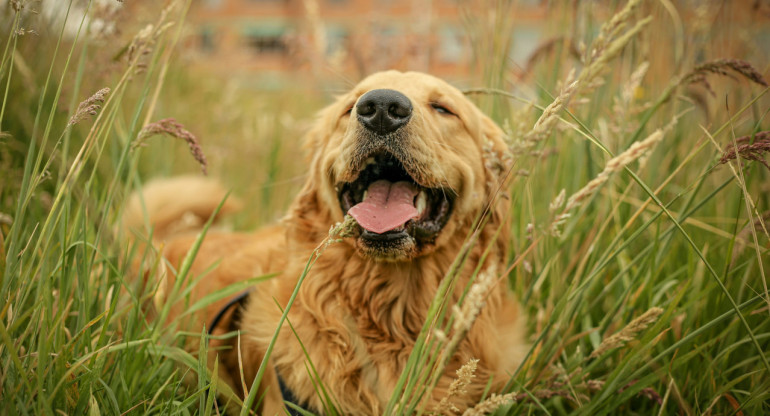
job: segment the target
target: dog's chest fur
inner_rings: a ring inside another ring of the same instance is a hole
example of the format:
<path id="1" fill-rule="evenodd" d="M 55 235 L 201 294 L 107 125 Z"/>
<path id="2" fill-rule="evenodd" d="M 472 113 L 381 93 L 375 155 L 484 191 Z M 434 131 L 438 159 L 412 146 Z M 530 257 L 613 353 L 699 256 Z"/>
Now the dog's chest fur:
<path id="1" fill-rule="evenodd" d="M 441 253 L 406 263 L 377 263 L 362 259 L 347 245 L 329 247 L 310 271 L 289 314 L 289 320 L 295 332 L 284 325 L 272 356 L 275 367 L 286 384 L 299 399 L 305 401 L 317 412 L 323 409 L 306 364 L 306 356 L 297 339 L 301 340 L 323 385 L 336 400 L 344 414 L 381 414 L 395 387 L 423 324 L 430 303 L 445 272 L 437 266 L 451 263 L 451 258 L 445 259 Z M 255 318 L 246 329 L 261 345 L 266 345 L 280 317 L 280 309 L 268 302 L 256 302 L 247 313 Z M 279 303 L 286 304 L 304 265 L 290 265 L 286 275 L 275 282 L 272 291 L 280 295 Z M 344 265 L 330 259 L 348 259 Z"/>

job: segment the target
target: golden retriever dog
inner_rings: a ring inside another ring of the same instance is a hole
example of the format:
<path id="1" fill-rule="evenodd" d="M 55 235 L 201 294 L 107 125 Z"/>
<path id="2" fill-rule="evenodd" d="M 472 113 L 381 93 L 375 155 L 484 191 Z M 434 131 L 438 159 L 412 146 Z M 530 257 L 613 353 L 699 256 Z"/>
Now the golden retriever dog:
<path id="1" fill-rule="evenodd" d="M 490 381 L 494 392 L 502 388 L 528 351 L 524 320 L 507 286 L 506 275 L 509 238 L 506 218 L 511 208 L 506 199 L 497 197 L 505 186 L 500 161 L 506 149 L 502 131 L 456 88 L 441 80 L 423 73 L 388 71 L 371 75 L 322 111 L 304 140 L 309 156 L 309 175 L 281 224 L 252 233 L 209 232 L 199 250 L 189 276 L 203 276 L 191 292 L 194 299 L 254 276 L 276 272 L 278 276 L 255 285 L 241 306 L 227 309 L 227 298 L 185 318 L 197 331 L 217 317 L 214 334 L 240 329 L 239 340 L 212 340 L 210 364 L 217 355 L 221 374 L 238 394 L 250 387 L 290 297 L 314 250 L 328 237 L 330 226 L 343 221 L 347 213 L 356 220 L 352 235 L 325 248 L 308 273 L 287 316 L 296 333 L 284 326 L 278 337 L 261 385 L 263 414 L 284 414 L 283 401 L 288 394 L 297 405 L 317 414 L 325 410 L 307 366 L 308 355 L 326 391 L 343 415 L 381 415 L 404 369 L 437 290 L 470 235 L 475 238 L 451 292 L 449 307 L 458 302 L 477 268 L 495 274 L 497 283 L 484 292 L 484 306 L 424 404 L 429 412 L 446 396 L 457 369 L 470 359 L 479 359 L 468 393 L 450 399 L 461 411 L 478 402 Z M 188 178 L 175 183 L 173 179 L 159 186 L 166 190 L 145 192 L 145 205 L 162 206 L 152 199 L 173 200 L 172 212 L 144 209 L 164 240 L 162 253 L 168 265 L 161 273 L 161 296 L 174 286 L 174 273 L 197 237 L 168 231 L 169 217 L 182 218 L 187 210 L 205 220 L 224 194 L 219 190 L 202 191 Z M 141 208 L 127 209 L 124 224 L 135 229 L 145 222 Z M 180 317 L 184 310 L 172 309 L 169 319 Z M 181 209 L 189 199 L 190 210 Z M 152 217 L 163 215 L 162 224 Z"/>

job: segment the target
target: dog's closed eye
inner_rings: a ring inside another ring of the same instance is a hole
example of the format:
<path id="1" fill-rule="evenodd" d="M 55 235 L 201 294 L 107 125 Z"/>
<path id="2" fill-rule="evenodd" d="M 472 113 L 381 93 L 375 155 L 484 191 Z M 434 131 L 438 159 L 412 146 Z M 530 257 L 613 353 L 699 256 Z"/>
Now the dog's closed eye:
<path id="1" fill-rule="evenodd" d="M 429 104 L 431 105 L 430 106 L 439 113 L 442 114 L 454 116 L 458 116 L 455 113 L 450 110 L 445 106 L 437 102 L 433 102 Z"/>

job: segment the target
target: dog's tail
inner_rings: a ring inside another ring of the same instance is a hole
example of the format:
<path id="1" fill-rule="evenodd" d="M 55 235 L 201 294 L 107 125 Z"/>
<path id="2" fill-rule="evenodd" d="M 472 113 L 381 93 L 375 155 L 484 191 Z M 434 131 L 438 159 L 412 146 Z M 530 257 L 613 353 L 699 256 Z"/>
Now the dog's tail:
<path id="1" fill-rule="evenodd" d="M 239 210 L 242 205 L 238 199 L 228 195 L 223 186 L 216 180 L 193 175 L 189 175 L 150 181 L 141 190 L 131 195 L 122 215 L 121 224 L 125 232 L 132 236 L 152 236 L 152 240 L 156 242 L 163 241 L 173 236 L 198 231 L 216 211 L 217 207 L 222 204 L 215 220 Z"/>

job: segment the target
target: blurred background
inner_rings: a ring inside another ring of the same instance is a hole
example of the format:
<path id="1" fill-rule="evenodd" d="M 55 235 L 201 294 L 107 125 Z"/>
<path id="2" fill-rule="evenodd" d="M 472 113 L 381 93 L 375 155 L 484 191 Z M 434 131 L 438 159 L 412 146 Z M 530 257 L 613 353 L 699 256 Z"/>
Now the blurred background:
<path id="1" fill-rule="evenodd" d="M 538 58 L 544 58 L 564 43 L 567 53 L 578 56 L 578 43 L 595 34 L 600 24 L 609 18 L 624 1 L 581 1 L 511 0 L 507 1 L 399 0 L 385 2 L 370 0 L 193 0 L 187 25 L 184 56 L 196 67 L 228 76 L 249 78 L 253 85 L 268 89 L 318 81 L 353 83 L 370 73 L 391 68 L 426 72 L 463 84 L 474 85 L 480 82 L 486 65 L 503 57 L 510 82 L 524 81 L 532 74 Z M 766 60 L 770 47 L 770 2 L 758 0 L 718 1 L 690 0 L 666 0 L 648 3 L 660 26 L 648 36 L 656 37 L 655 51 L 638 51 L 643 54 L 656 53 L 664 67 L 685 51 L 673 48 L 700 47 L 693 52 L 696 59 L 707 60 L 710 54 L 738 55 Z M 134 16 L 154 9 L 139 2 L 125 2 L 124 12 Z M 699 37 L 709 38 L 709 45 L 698 45 Z M 666 41 L 678 37 L 684 44 Z M 684 34 L 685 26 L 693 31 Z"/>
<path id="2" fill-rule="evenodd" d="M 597 35 L 600 25 L 621 7 L 624 1 L 446 0 L 191 0 L 153 117 L 173 117 L 199 136 L 212 172 L 248 198 L 258 215 L 249 214 L 259 222 L 276 220 L 303 179 L 299 140 L 315 112 L 370 73 L 385 69 L 414 70 L 435 74 L 462 88 L 482 87 L 500 89 L 516 94 L 524 104 L 494 95 L 476 95 L 472 97 L 502 125 L 512 108 L 548 104 L 571 68 L 580 68 L 586 46 Z M 133 39 L 150 24 L 154 24 L 166 5 L 162 2 L 128 0 L 60 1 L 0 0 L 7 24 L 13 16 L 14 4 L 24 6 L 15 62 L 20 74 L 11 81 L 12 111 L 21 110 L 14 124 L 3 126 L 15 138 L 31 137 L 30 109 L 36 108 L 38 88 L 45 76 L 66 16 L 65 42 L 74 40 L 82 23 L 80 17 L 88 10 L 77 47 L 86 49 L 87 72 L 80 85 L 62 84 L 62 103 L 84 100 L 84 94 L 114 81 L 127 62 L 127 51 Z M 644 3 L 637 15 L 652 15 L 653 21 L 613 69 L 610 80 L 617 83 L 631 74 L 641 61 L 650 64 L 643 81 L 633 93 L 638 101 L 653 99 L 676 76 L 702 62 L 724 57 L 747 59 L 767 75 L 770 50 L 770 2 L 761 0 L 710 1 L 661 0 Z M 148 176 L 195 171 L 195 164 L 179 143 L 149 143 L 139 168 Z M 712 118 L 722 102 L 704 88 L 691 88 L 687 95 L 696 102 L 702 117 Z M 600 116 L 615 111 L 609 106 L 593 106 L 589 112 Z M 519 123 L 535 123 L 532 111 Z M 744 99 L 740 91 L 728 99 Z M 81 88 L 79 97 L 72 96 L 75 87 Z"/>
<path id="3" fill-rule="evenodd" d="M 301 139 L 319 110 L 371 72 L 392 68 L 430 72 L 459 87 L 505 130 L 515 165 L 511 186 L 511 260 L 518 264 L 507 277 L 528 315 L 535 352 L 514 383 L 541 399 L 504 414 L 659 414 L 767 414 L 770 394 L 770 329 L 767 276 L 770 265 L 770 120 L 770 0 L 398 0 L 377 2 L 373 0 L 0 0 L 0 330 L 0 414 L 98 414 L 155 414 L 206 414 L 206 364 L 172 347 L 185 337 L 142 315 L 142 291 L 133 292 L 126 242 L 115 230 L 126 196 L 153 178 L 202 172 L 189 147 L 206 155 L 208 175 L 223 181 L 249 207 L 234 218 L 234 228 L 248 230 L 279 220 L 307 177 Z M 623 46 L 573 95 L 554 126 L 536 140 L 527 141 L 544 109 L 564 91 L 571 74 L 583 74 L 621 37 Z M 560 214 L 566 196 L 580 194 L 618 155 L 652 135 L 662 139 L 624 171 L 602 176 L 607 181 Z M 659 322 L 621 348 L 592 357 L 606 339 L 653 307 L 666 310 Z M 184 392 L 180 378 L 189 370 L 199 375 L 199 390 Z M 147 137 L 143 132 L 164 118 L 176 131 Z M 612 20 L 627 4 L 639 4 L 626 17 Z M 739 304 L 745 320 L 734 318 Z"/>

